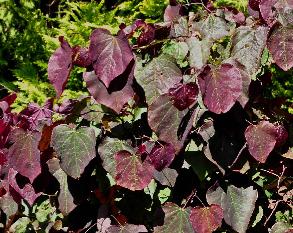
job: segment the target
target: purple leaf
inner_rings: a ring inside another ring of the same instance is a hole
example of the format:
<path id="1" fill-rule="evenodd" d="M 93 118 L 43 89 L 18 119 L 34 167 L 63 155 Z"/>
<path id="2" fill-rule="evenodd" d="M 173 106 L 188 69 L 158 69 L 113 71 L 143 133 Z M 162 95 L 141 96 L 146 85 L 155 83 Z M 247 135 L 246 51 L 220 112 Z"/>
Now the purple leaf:
<path id="1" fill-rule="evenodd" d="M 58 196 L 59 208 L 61 212 L 65 215 L 67 215 L 77 206 L 74 204 L 74 200 L 72 195 L 68 187 L 68 178 L 66 174 L 60 167 L 59 160 L 55 158 L 48 160 L 47 163 L 48 167 L 51 174 L 56 178 L 59 183 L 60 187 L 60 191 Z"/>
<path id="2" fill-rule="evenodd" d="M 196 207 L 191 209 L 190 220 L 195 232 L 200 233 L 211 233 L 213 232 L 222 225 L 222 221 L 224 216 L 222 208 L 218 205 L 212 204 L 214 205 L 212 205 L 208 207 Z"/>
<path id="3" fill-rule="evenodd" d="M 267 45 L 269 50 L 272 55 L 275 62 L 279 67 L 285 71 L 287 71 L 293 67 L 293 36 L 292 38 L 293 32 L 293 28 L 291 27 L 276 26 L 271 33 L 271 34 L 268 40 Z"/>
<path id="4" fill-rule="evenodd" d="M 288 137 L 288 133 L 284 127 L 285 126 L 280 125 L 276 125 L 275 127 L 276 131 L 276 143 L 275 147 L 279 147 L 281 146 L 287 141 Z"/>
<path id="5" fill-rule="evenodd" d="M 37 198 L 42 194 L 40 193 L 36 194 L 34 189 L 32 185 L 31 184 L 27 184 L 21 189 L 18 185 L 16 181 L 16 179 L 17 171 L 10 167 L 8 175 L 8 180 L 2 182 L 4 187 L 6 186 L 6 191 L 9 192 L 12 197 L 14 197 L 14 200 L 18 203 L 20 203 L 20 199 L 18 198 L 22 198 L 24 199 L 32 206 Z M 19 197 L 14 196 L 16 195 L 19 195 Z"/>
<path id="6" fill-rule="evenodd" d="M 73 49 L 74 56 L 73 60 L 73 64 L 77 66 L 86 68 L 90 66 L 91 66 L 92 62 L 89 55 L 89 51 L 88 48 L 82 48 L 78 46 L 75 46 Z"/>
<path id="7" fill-rule="evenodd" d="M 271 28 L 275 23 L 276 22 L 275 13 L 273 10 L 274 5 L 276 4 L 278 0 L 261 0 L 259 6 L 259 7 L 261 14 L 262 17 Z"/>
<path id="8" fill-rule="evenodd" d="M 204 103 L 210 111 L 219 114 L 228 112 L 232 107 L 242 92 L 242 77 L 240 72 L 237 68 L 230 64 L 224 63 L 219 68 L 215 68 L 210 66 L 206 66 L 202 73 L 199 76 L 199 83 L 204 100 Z"/>
<path id="9" fill-rule="evenodd" d="M 98 77 L 105 85 L 108 88 L 111 82 L 125 71 L 129 64 L 133 59 L 133 55 L 127 39 L 122 32 L 117 36 L 112 36 L 108 30 L 104 29 L 96 29 L 91 33 L 90 39 L 89 56 L 92 61 L 95 72 Z"/>
<path id="10" fill-rule="evenodd" d="M 197 98 L 198 92 L 199 92 L 197 84 L 196 83 L 180 84 L 182 83 L 178 84 L 174 87 L 169 89 L 169 94 L 174 105 L 177 108 L 181 111 L 189 107 L 194 104 Z"/>
<path id="11" fill-rule="evenodd" d="M 51 83 L 54 87 L 56 91 L 57 95 L 58 99 L 61 95 L 64 89 L 70 74 L 72 67 L 73 67 L 72 62 L 73 51 L 69 44 L 63 37 L 59 37 L 59 38 L 61 45 L 52 55 L 49 60 L 48 67 L 48 78 Z"/>
<path id="12" fill-rule="evenodd" d="M 5 113 L 10 112 L 10 107 L 14 102 L 16 100 L 17 96 L 15 93 L 13 93 L 5 97 L 0 100 L 0 108 L 2 111 L 2 113 Z"/>
<path id="13" fill-rule="evenodd" d="M 249 0 L 249 5 L 252 10 L 259 11 L 259 5 L 261 1 L 262 0 Z"/>
<path id="14" fill-rule="evenodd" d="M 41 173 L 40 156 L 40 152 L 38 146 L 41 136 L 40 132 L 31 132 L 27 131 L 27 132 L 19 128 L 17 128 L 10 132 L 9 138 L 13 145 L 9 148 L 8 157 L 9 165 L 22 175 L 28 177 L 31 183 L 32 183 L 37 176 Z"/>
<path id="15" fill-rule="evenodd" d="M 248 149 L 251 155 L 258 161 L 262 163 L 265 163 L 269 155 L 274 148 L 276 144 L 276 138 L 277 134 L 276 127 L 271 123 L 267 121 L 262 121 L 256 125 L 249 125 L 245 131 L 245 137 L 248 144 Z"/>
<path id="16" fill-rule="evenodd" d="M 127 151 L 122 150 L 116 153 L 114 157 L 116 164 L 116 174 L 115 179 L 118 185 L 123 186 L 121 187 L 127 188 L 133 191 L 137 190 L 141 190 L 148 186 L 153 177 L 154 171 L 153 167 L 146 161 L 142 162 L 140 157 Z"/>
<path id="17" fill-rule="evenodd" d="M 171 164 L 175 157 L 175 149 L 172 144 L 168 143 L 164 144 L 160 143 L 161 144 L 156 144 L 152 149 L 146 160 L 147 161 L 154 166 L 156 170 L 161 171 L 165 168 L 169 166 Z"/>
<path id="18" fill-rule="evenodd" d="M 193 118 L 193 113 L 192 115 L 184 127 L 180 127 L 184 118 L 188 112 L 188 110 L 179 111 L 172 103 L 170 97 L 167 95 L 162 95 L 157 98 L 149 107 L 148 112 L 148 122 L 150 127 L 156 134 L 160 140 L 169 143 L 173 145 L 176 151 L 176 153 L 180 151 L 190 130 L 192 126 Z M 183 133 L 180 136 L 180 131 Z"/>
<path id="19" fill-rule="evenodd" d="M 41 107 L 37 104 L 33 103 L 29 104 L 29 106 L 21 112 L 20 113 L 20 114 L 25 116 L 28 117 L 28 121 L 30 124 L 30 129 L 33 130 L 37 129 L 38 126 L 41 120 L 46 120 L 47 123 L 51 124 L 52 120 L 53 111 L 52 110 L 52 102 L 51 104 L 49 100 L 43 107 Z"/>
<path id="20" fill-rule="evenodd" d="M 182 7 L 183 6 L 179 5 L 174 6 L 168 5 L 166 9 L 165 8 L 164 17 L 164 21 L 166 22 L 170 22 L 178 20 L 181 16 L 180 12 Z"/>
<path id="21" fill-rule="evenodd" d="M 119 80 L 117 79 L 112 82 L 115 83 L 116 81 L 115 90 L 110 93 L 109 92 L 105 86 L 98 78 L 94 72 L 88 72 L 84 73 L 84 79 L 86 83 L 88 89 L 90 93 L 98 103 L 102 104 L 112 109 L 117 113 L 119 113 L 123 106 L 134 96 L 134 92 L 132 88 L 133 78 L 133 71 L 131 71 L 129 75 L 129 73 L 125 73 L 125 77 L 119 77 Z"/>

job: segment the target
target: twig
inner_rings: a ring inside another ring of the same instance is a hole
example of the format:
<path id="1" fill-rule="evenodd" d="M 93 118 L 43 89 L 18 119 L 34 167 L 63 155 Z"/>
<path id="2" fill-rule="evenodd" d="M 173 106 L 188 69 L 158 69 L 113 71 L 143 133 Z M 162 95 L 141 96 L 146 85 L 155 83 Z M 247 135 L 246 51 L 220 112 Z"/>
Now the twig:
<path id="1" fill-rule="evenodd" d="M 228 167 L 230 168 L 236 163 L 243 151 L 246 147 L 247 145 L 247 141 L 240 150 L 237 156 L 230 166 Z"/>
<path id="2" fill-rule="evenodd" d="M 267 219 L 264 224 L 265 227 L 266 225 L 272 216 L 276 209 L 279 203 L 283 201 L 284 200 L 278 200 L 276 203 L 274 208 Z"/>

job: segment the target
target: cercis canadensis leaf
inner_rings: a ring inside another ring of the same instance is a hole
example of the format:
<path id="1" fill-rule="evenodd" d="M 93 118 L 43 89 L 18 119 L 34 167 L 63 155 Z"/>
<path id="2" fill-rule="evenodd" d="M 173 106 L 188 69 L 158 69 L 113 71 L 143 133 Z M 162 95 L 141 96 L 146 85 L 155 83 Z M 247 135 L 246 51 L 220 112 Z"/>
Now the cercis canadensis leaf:
<path id="1" fill-rule="evenodd" d="M 249 26 L 242 26 L 237 28 L 235 33 L 232 39 L 232 46 L 231 57 L 241 64 L 245 67 L 245 71 L 252 77 L 258 70 L 260 66 L 262 54 L 264 49 L 266 45 L 266 41 L 269 29 L 266 27 L 260 26 L 256 28 L 253 28 Z"/>
<path id="2" fill-rule="evenodd" d="M 72 62 L 73 51 L 68 42 L 62 37 L 59 38 L 61 45 L 52 55 L 49 60 L 48 67 L 48 78 L 51 83 L 54 87 L 56 91 L 58 99 L 60 97 L 64 89 L 70 74 L 72 67 L 73 67 Z"/>
<path id="3" fill-rule="evenodd" d="M 222 209 L 219 205 L 213 204 L 211 206 L 207 207 L 196 207 L 191 209 L 190 220 L 195 232 L 200 233 L 210 233 L 214 232 L 217 228 L 221 226 L 224 215 Z"/>
<path id="4" fill-rule="evenodd" d="M 204 99 L 204 103 L 210 111 L 219 114 L 228 112 L 232 107 L 242 92 L 242 77 L 239 69 L 228 63 L 223 63 L 220 67 L 216 68 L 210 66 L 206 66 L 202 73 L 199 76 L 199 83 L 202 94 Z"/>
<path id="5" fill-rule="evenodd" d="M 278 133 L 276 128 L 275 125 L 267 121 L 262 121 L 256 125 L 249 125 L 245 131 L 245 137 L 248 145 L 248 149 L 251 155 L 258 161 L 262 163 L 265 163 L 269 155 L 272 151 L 274 148 L 276 144 L 276 140 Z"/>
<path id="6" fill-rule="evenodd" d="M 110 174 L 114 179 L 116 175 L 116 165 L 115 154 L 118 152 L 123 150 L 131 153 L 135 153 L 134 148 L 129 144 L 125 141 L 120 140 L 115 138 L 106 137 L 103 141 L 99 146 L 98 148 L 98 152 L 103 162 L 102 164 L 105 170 L 110 173 Z"/>
<path id="7" fill-rule="evenodd" d="M 108 30 L 99 28 L 93 31 L 90 37 L 89 56 L 92 61 L 95 72 L 98 77 L 105 85 L 108 88 L 112 80 L 116 78 L 124 72 L 131 61 L 134 57 L 130 47 L 127 39 L 123 33 L 121 33 L 117 36 L 112 36 Z"/>
<path id="8" fill-rule="evenodd" d="M 139 155 L 133 154 L 127 151 L 122 150 L 116 153 L 114 157 L 116 164 L 116 174 L 115 179 L 118 185 L 129 189 L 134 191 L 137 190 L 141 190 L 148 186 L 153 177 L 154 171 L 153 166 L 147 161 L 142 162 Z"/>
<path id="9" fill-rule="evenodd" d="M 166 167 L 167 167 L 171 164 L 175 157 L 175 149 L 172 144 L 168 143 L 161 143 L 156 145 L 152 148 L 152 149 L 146 160 L 147 161 L 154 166 L 156 170 L 161 171 Z"/>
<path id="10" fill-rule="evenodd" d="M 199 91 L 198 87 L 196 83 L 191 83 L 183 84 L 179 83 L 174 87 L 169 89 L 169 94 L 174 105 L 177 108 L 181 111 L 187 108 L 193 104 L 195 103 Z"/>
<path id="11" fill-rule="evenodd" d="M 139 64 L 136 65 L 135 73 L 135 77 L 137 81 L 142 87 L 145 93 L 147 103 L 150 104 L 160 95 L 168 93 L 169 89 L 181 81 L 182 77 L 181 71 L 176 65 L 174 61 L 170 56 L 164 54 L 154 59 L 143 67 Z"/>
<path id="12" fill-rule="evenodd" d="M 56 158 L 55 158 L 48 160 L 47 163 L 50 173 L 56 178 L 59 183 L 60 187 L 60 191 L 58 196 L 59 208 L 62 213 L 62 214 L 67 215 L 76 207 L 73 197 L 69 189 L 68 184 L 68 177 L 66 173 L 60 168 L 59 160 Z"/>
<path id="13" fill-rule="evenodd" d="M 276 22 L 276 18 L 275 11 L 273 9 L 274 5 L 279 1 L 277 0 L 261 0 L 259 4 L 259 9 L 262 17 L 268 25 L 268 26 L 272 27 Z"/>
<path id="14" fill-rule="evenodd" d="M 161 95 L 149 106 L 148 113 L 148 121 L 149 125 L 153 131 L 157 134 L 159 140 L 169 143 L 173 145 L 176 151 L 176 153 L 179 152 L 183 145 L 187 135 L 191 129 L 192 125 L 192 118 L 193 114 L 191 114 L 190 119 L 186 119 L 186 125 L 182 125 L 184 117 L 188 114 L 188 110 L 179 111 L 173 104 L 170 97 L 167 95 Z"/>
<path id="15" fill-rule="evenodd" d="M 165 214 L 164 222 L 165 223 L 161 226 L 156 227 L 154 232 L 157 233 L 171 233 L 169 232 L 178 233 L 194 233 L 194 231 L 189 218 L 190 214 L 190 209 L 189 207 L 185 208 L 181 208 L 174 203 L 167 202 L 163 207 L 163 210 Z"/>
<path id="16" fill-rule="evenodd" d="M 285 71 L 287 71 L 293 67 L 293 55 L 292 57 L 293 51 L 293 27 L 276 26 L 271 33 L 267 43 L 268 48 L 275 62 L 279 67 Z"/>
<path id="17" fill-rule="evenodd" d="M 62 169 L 66 172 L 66 174 L 74 178 L 79 178 L 88 164 L 96 155 L 95 148 L 96 142 L 96 138 L 94 129 L 87 127 L 81 127 L 77 129 L 64 124 L 54 127 L 52 134 L 51 145 L 61 160 L 60 165 Z"/>
<path id="18" fill-rule="evenodd" d="M 145 226 L 143 225 L 126 224 L 124 225 L 116 226 L 112 225 L 108 228 L 107 228 L 105 233 L 139 233 L 148 232 Z"/>
<path id="19" fill-rule="evenodd" d="M 73 47 L 73 64 L 80 67 L 85 67 L 85 68 L 89 67 L 92 63 L 91 58 L 90 60 L 89 52 L 88 48 L 84 48 L 77 46 L 75 47 Z"/>
<path id="20" fill-rule="evenodd" d="M 258 197 L 258 192 L 251 186 L 247 188 L 238 188 L 232 185 L 229 185 L 226 194 L 220 186 L 215 190 L 207 192 L 207 200 L 210 205 L 215 204 L 219 205 L 223 209 L 225 222 L 229 225 L 236 231 L 240 233 L 245 233 L 247 229 L 252 215 L 255 208 L 255 203 Z"/>
<path id="21" fill-rule="evenodd" d="M 97 102 L 106 106 L 112 109 L 117 113 L 119 113 L 123 106 L 125 104 L 134 96 L 134 92 L 132 88 L 133 78 L 133 73 L 131 72 L 128 77 L 128 74 L 124 77 L 119 80 L 114 80 L 114 82 L 117 82 L 115 86 L 116 89 L 110 93 L 109 92 L 103 83 L 98 79 L 97 75 L 93 72 L 88 72 L 84 73 L 84 79 L 86 83 L 88 89 L 91 94 Z M 117 81 L 122 81 L 121 83 Z M 126 83 L 124 81 L 125 79 Z"/>
<path id="22" fill-rule="evenodd" d="M 32 206 L 37 198 L 42 194 L 40 193 L 36 194 L 34 189 L 32 185 L 31 184 L 27 184 L 21 189 L 18 185 L 16 181 L 16 179 L 17 171 L 16 171 L 12 168 L 10 168 L 8 173 L 8 177 L 7 180 L 2 181 L 2 183 L 8 193 L 10 193 L 10 194 L 19 205 L 20 201 L 20 198 L 23 198 L 25 200 Z"/>
<path id="23" fill-rule="evenodd" d="M 41 136 L 40 132 L 33 132 L 27 131 L 17 128 L 10 132 L 9 139 L 14 143 L 9 149 L 8 155 L 9 165 L 22 175 L 28 177 L 31 183 L 32 183 L 37 176 L 41 173 L 40 156 L 40 152 L 38 146 Z"/>

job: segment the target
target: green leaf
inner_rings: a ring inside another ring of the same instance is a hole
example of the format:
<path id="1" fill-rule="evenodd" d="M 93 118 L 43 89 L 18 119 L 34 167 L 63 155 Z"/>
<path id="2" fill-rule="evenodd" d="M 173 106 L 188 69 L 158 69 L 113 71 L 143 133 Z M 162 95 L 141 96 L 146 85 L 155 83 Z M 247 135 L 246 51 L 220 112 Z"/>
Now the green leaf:
<path id="1" fill-rule="evenodd" d="M 122 141 L 118 139 L 114 138 L 106 137 L 103 142 L 99 145 L 98 152 L 103 162 L 103 166 L 106 171 L 114 178 L 116 177 L 116 166 L 115 155 L 118 151 L 125 150 L 131 153 L 134 153 L 134 148 L 125 141 Z"/>
<path id="2" fill-rule="evenodd" d="M 190 52 L 189 59 L 190 66 L 196 68 L 196 69 L 200 69 L 207 63 L 210 53 L 210 49 L 212 45 L 211 41 L 205 39 L 201 40 L 200 40 L 196 37 L 191 37 L 187 39 L 187 42 L 189 49 Z"/>
<path id="3" fill-rule="evenodd" d="M 171 194 L 171 189 L 167 187 L 168 188 L 164 188 L 164 189 L 159 191 L 158 195 L 159 201 L 160 199 L 161 204 L 164 204 L 169 198 Z"/>
<path id="4" fill-rule="evenodd" d="M 19 233 L 23 233 L 30 232 L 32 231 L 29 231 L 33 229 L 28 229 L 31 220 L 27 217 L 23 217 L 21 218 L 20 218 L 10 227 L 9 232 Z"/>
<path id="5" fill-rule="evenodd" d="M 188 65 L 187 61 L 185 61 L 186 56 L 187 56 L 189 50 L 188 46 L 186 42 L 180 42 L 170 41 L 163 49 L 163 53 L 164 53 L 174 58 L 179 66 L 181 67 L 185 67 Z"/>
<path id="6" fill-rule="evenodd" d="M 190 222 L 189 218 L 190 212 L 190 208 L 182 208 L 173 203 L 166 203 L 163 208 L 164 214 L 165 212 L 165 217 L 163 226 L 159 226 L 155 228 L 155 233 L 171 233 L 169 232 L 176 233 L 194 233 L 194 231 Z"/>
<path id="7" fill-rule="evenodd" d="M 54 149 L 61 160 L 60 166 L 68 175 L 74 178 L 79 178 L 88 164 L 96 155 L 95 149 L 96 141 L 95 131 L 91 128 L 87 127 L 82 127 L 78 129 L 62 124 L 55 127 L 52 133 L 52 139 L 51 144 Z"/>
<path id="8" fill-rule="evenodd" d="M 238 188 L 232 185 L 230 185 L 227 190 L 226 194 L 220 186 L 215 191 L 207 192 L 207 200 L 209 204 L 217 204 L 221 206 L 224 212 L 224 218 L 225 222 L 229 225 L 236 231 L 240 233 L 245 233 L 247 229 L 252 215 L 255 207 L 255 203 L 257 199 L 258 195 L 257 190 L 254 190 L 252 186 L 246 188 Z"/>
<path id="9" fill-rule="evenodd" d="M 292 232 L 293 228 L 291 225 L 290 227 L 290 224 L 282 222 L 278 222 L 274 224 L 272 228 L 271 233 L 288 233 Z"/>
<path id="10" fill-rule="evenodd" d="M 135 71 L 135 75 L 137 82 L 141 85 L 145 92 L 146 99 L 148 104 L 152 103 L 158 96 L 168 93 L 169 89 L 181 81 L 182 77 L 181 71 L 177 66 L 174 61 L 170 56 L 164 54 L 154 59 L 143 67 L 139 63 L 136 67 Z"/>

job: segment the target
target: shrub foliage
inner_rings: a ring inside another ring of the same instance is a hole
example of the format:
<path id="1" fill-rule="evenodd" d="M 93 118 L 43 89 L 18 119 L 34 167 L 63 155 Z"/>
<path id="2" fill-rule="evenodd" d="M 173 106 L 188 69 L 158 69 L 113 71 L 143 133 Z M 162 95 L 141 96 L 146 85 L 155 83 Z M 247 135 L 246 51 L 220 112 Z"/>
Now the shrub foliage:
<path id="1" fill-rule="evenodd" d="M 289 172 L 292 164 L 292 115 L 276 110 L 263 96 L 262 90 L 268 78 L 268 67 L 274 65 L 289 73 L 293 66 L 292 15 L 293 7 L 289 0 L 263 1 L 251 0 L 248 7 L 249 17 L 233 8 L 215 8 L 210 1 L 193 1 L 189 3 L 171 1 L 164 12 L 164 22 L 153 23 L 137 20 L 131 25 L 121 24 L 116 36 L 103 27 L 92 30 L 88 45 L 71 45 L 63 36 L 59 36 L 60 46 L 51 56 L 48 65 L 48 77 L 56 92 L 56 98 L 48 99 L 43 106 L 33 103 L 17 114 L 10 110 L 16 98 L 15 92 L 1 100 L 0 145 L 1 190 L 0 194 L 1 222 L 5 232 L 152 232 L 163 233 L 246 232 L 292 232 L 292 177 Z M 74 67 L 82 67 L 85 72 L 79 78 L 85 82 L 89 94 L 76 99 L 57 101 L 62 95 Z"/>

